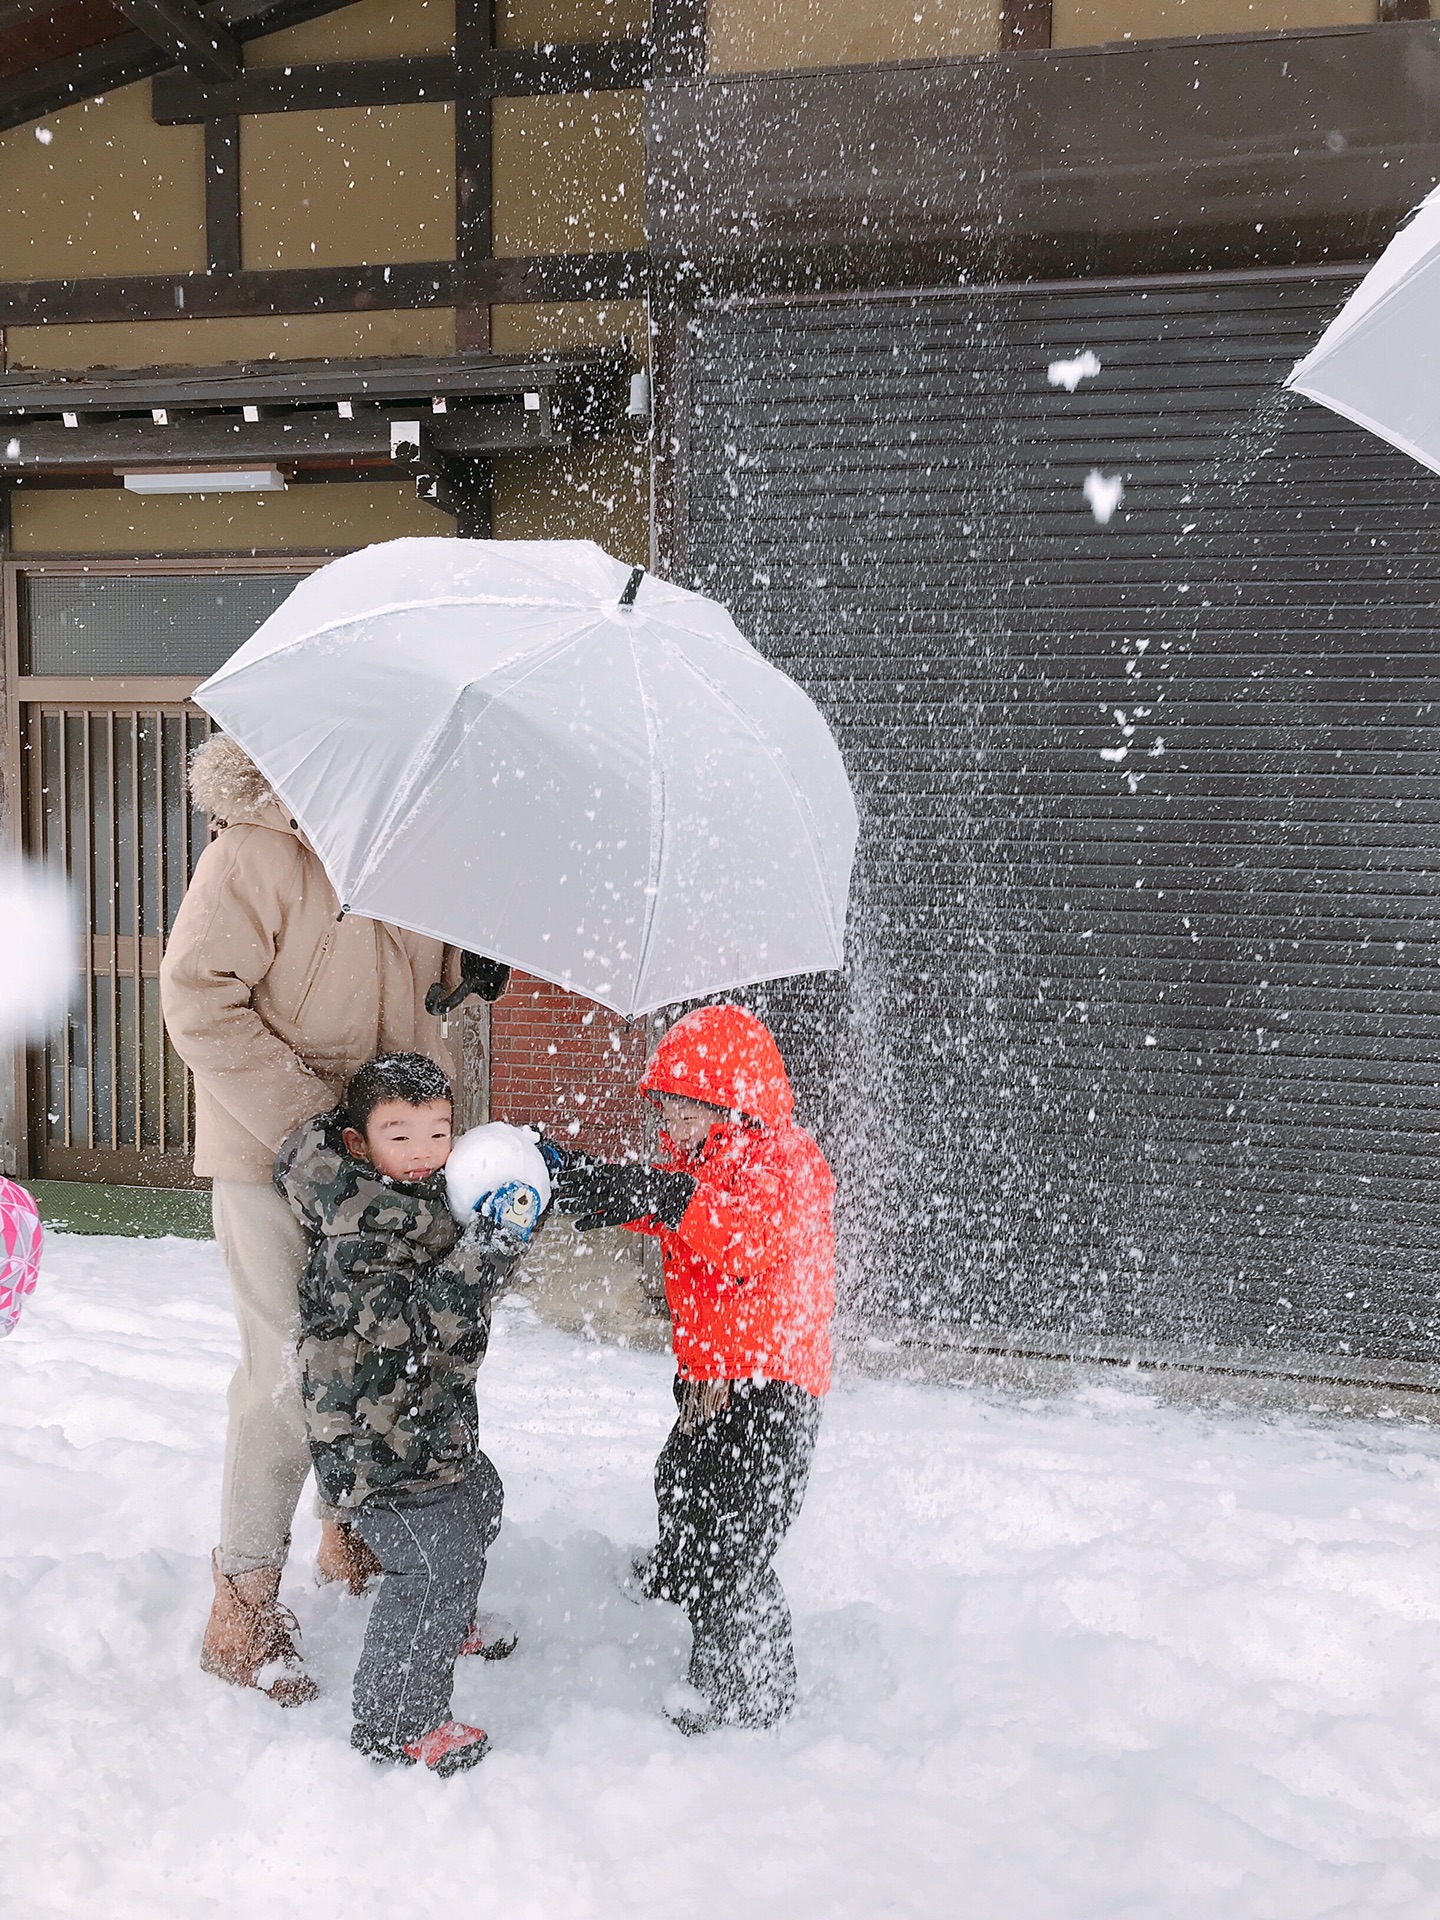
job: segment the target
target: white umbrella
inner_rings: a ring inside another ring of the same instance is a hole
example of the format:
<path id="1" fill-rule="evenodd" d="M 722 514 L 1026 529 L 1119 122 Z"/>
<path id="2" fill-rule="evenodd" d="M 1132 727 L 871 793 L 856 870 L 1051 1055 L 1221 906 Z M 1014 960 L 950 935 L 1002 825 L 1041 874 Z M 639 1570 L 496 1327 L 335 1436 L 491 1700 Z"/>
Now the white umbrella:
<path id="1" fill-rule="evenodd" d="M 1285 383 L 1380 436 L 1433 471 L 1440 472 L 1440 189 L 1433 191 L 1403 227 L 1310 352 L 1295 366 Z"/>
<path id="2" fill-rule="evenodd" d="M 370 547 L 310 575 L 194 697 L 252 756 L 312 842 L 347 910 L 442 938 L 577 990 L 626 1016 L 779 975 L 839 967 L 857 817 L 839 752 L 822 717 L 801 688 L 756 652 L 716 602 L 630 569 L 591 543 L 412 539 Z"/>

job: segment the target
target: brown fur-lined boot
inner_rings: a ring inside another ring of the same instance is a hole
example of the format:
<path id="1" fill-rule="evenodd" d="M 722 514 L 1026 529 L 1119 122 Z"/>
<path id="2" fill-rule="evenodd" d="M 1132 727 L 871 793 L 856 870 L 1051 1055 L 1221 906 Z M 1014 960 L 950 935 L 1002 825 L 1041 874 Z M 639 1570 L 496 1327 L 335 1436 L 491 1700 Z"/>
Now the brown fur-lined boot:
<path id="1" fill-rule="evenodd" d="M 265 1567 L 230 1577 L 221 1572 L 216 1553 L 211 1557 L 215 1596 L 202 1643 L 201 1669 L 234 1685 L 255 1688 L 285 1708 L 304 1704 L 317 1696 L 319 1688 L 306 1671 L 297 1644 L 300 1630 L 293 1614 L 278 1603 L 280 1569 Z"/>
<path id="2" fill-rule="evenodd" d="M 352 1595 L 358 1597 L 364 1593 L 370 1581 L 384 1571 L 380 1562 L 358 1531 L 328 1518 L 323 1520 L 316 1566 L 317 1577 L 321 1583 L 344 1583 Z"/>

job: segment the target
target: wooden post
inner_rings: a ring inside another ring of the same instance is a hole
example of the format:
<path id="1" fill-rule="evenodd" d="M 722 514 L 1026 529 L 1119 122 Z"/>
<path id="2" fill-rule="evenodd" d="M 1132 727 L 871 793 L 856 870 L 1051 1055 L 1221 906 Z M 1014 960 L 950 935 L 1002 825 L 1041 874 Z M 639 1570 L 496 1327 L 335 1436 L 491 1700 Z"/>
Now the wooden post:
<path id="1" fill-rule="evenodd" d="M 655 70 L 658 75 L 668 78 L 698 77 L 704 73 L 706 62 L 706 0 L 652 0 L 652 36 L 655 48 Z"/>
<path id="2" fill-rule="evenodd" d="M 456 257 L 462 284 L 456 312 L 456 348 L 462 352 L 488 352 L 491 348 L 491 317 L 489 304 L 477 304 L 465 294 L 466 269 L 489 263 L 493 253 L 493 108 L 488 64 L 494 49 L 494 0 L 457 0 L 456 27 L 457 98 L 456 107 Z"/>
<path id="3" fill-rule="evenodd" d="M 241 194 L 238 115 L 205 122 L 205 205 L 207 270 L 212 273 L 238 273 L 242 267 Z"/>
<path id="4" fill-rule="evenodd" d="M 1002 0 L 999 51 L 1048 50 L 1052 43 L 1052 0 Z"/>

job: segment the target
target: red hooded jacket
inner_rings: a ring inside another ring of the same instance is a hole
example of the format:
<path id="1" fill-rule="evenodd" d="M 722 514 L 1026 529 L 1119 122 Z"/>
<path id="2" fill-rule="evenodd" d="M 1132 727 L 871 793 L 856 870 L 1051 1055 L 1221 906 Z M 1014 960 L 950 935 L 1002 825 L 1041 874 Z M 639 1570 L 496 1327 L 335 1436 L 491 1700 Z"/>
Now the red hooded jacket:
<path id="1" fill-rule="evenodd" d="M 685 1016 L 658 1044 L 644 1071 L 642 1092 L 680 1094 L 742 1116 L 718 1120 L 699 1149 L 683 1154 L 663 1132 L 664 1165 L 691 1174 L 698 1186 L 676 1230 L 643 1221 L 636 1229 L 659 1237 L 679 1375 L 690 1380 L 754 1378 L 792 1382 L 818 1397 L 829 1391 L 831 1371 L 830 1323 L 834 1308 L 833 1176 L 817 1144 L 793 1119 L 793 1095 L 779 1050 L 765 1025 L 741 1007 L 704 1007 Z"/>

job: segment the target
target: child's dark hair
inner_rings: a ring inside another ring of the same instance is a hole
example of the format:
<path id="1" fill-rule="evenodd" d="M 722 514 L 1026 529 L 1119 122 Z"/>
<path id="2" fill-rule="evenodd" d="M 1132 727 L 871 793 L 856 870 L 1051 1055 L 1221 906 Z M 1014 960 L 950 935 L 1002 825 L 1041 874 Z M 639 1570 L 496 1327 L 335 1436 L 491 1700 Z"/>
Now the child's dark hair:
<path id="1" fill-rule="evenodd" d="M 449 1080 L 440 1067 L 427 1056 L 414 1052 L 397 1052 L 376 1057 L 364 1064 L 347 1083 L 341 1102 L 345 1122 L 363 1136 L 375 1107 L 395 1099 L 416 1106 L 453 1098 Z"/>

